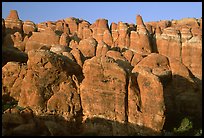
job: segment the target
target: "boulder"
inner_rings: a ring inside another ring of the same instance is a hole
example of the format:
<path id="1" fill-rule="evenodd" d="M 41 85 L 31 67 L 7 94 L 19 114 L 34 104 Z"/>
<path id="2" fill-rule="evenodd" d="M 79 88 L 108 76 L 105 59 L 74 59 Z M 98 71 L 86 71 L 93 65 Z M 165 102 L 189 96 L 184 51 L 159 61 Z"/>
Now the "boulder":
<path id="1" fill-rule="evenodd" d="M 89 39 L 84 39 L 79 42 L 78 48 L 82 53 L 85 58 L 90 58 L 95 56 L 96 55 L 96 51 L 97 41 L 93 38 L 87 38 Z"/>
<path id="2" fill-rule="evenodd" d="M 46 22 L 43 22 L 36 24 L 37 28 L 37 31 L 40 32 L 44 31 L 48 26 Z"/>
<path id="3" fill-rule="evenodd" d="M 60 45 L 64 46 L 68 46 L 70 41 L 70 38 L 68 34 L 67 33 L 63 33 L 60 37 L 59 42 Z"/>
<path id="4" fill-rule="evenodd" d="M 3 90 L 2 96 L 7 95 L 8 95 L 18 101 L 20 97 L 21 88 L 22 84 L 22 81 L 25 76 L 27 69 L 26 65 L 18 62 L 8 62 L 7 64 L 3 66 L 2 71 L 2 87 L 4 91 Z"/>
<path id="5" fill-rule="evenodd" d="M 25 20 L 27 21 L 23 22 L 23 30 L 24 34 L 28 35 L 33 32 L 36 32 L 37 31 L 37 27 L 36 27 L 35 23 L 29 20 Z"/>
<path id="6" fill-rule="evenodd" d="M 100 56 L 105 57 L 107 52 L 108 52 L 109 48 L 107 44 L 104 42 L 102 41 L 98 43 L 96 50 L 96 56 L 98 57 L 102 57 Z"/>
<path id="7" fill-rule="evenodd" d="M 70 52 L 73 56 L 79 66 L 82 67 L 85 60 L 84 56 L 83 55 L 79 49 L 75 48 L 73 48 Z"/>
<path id="8" fill-rule="evenodd" d="M 86 21 L 82 21 L 80 24 L 79 22 L 77 34 L 80 39 L 84 39 L 88 38 L 91 34 L 91 32 L 89 32 L 90 28 L 89 30 L 90 23 Z"/>
<path id="9" fill-rule="evenodd" d="M 43 47 L 47 47 L 49 49 L 53 46 L 59 44 L 59 39 L 60 39 L 58 35 L 50 28 L 46 28 L 44 31 L 40 32 L 33 32 L 33 34 L 28 40 L 26 43 L 25 50 L 27 52 L 34 49 L 41 49 Z"/>
<path id="10" fill-rule="evenodd" d="M 77 19 L 73 17 L 68 18 L 64 19 L 65 23 L 68 24 L 71 35 L 72 34 L 76 33 L 78 29 L 78 23 L 79 23 Z"/>

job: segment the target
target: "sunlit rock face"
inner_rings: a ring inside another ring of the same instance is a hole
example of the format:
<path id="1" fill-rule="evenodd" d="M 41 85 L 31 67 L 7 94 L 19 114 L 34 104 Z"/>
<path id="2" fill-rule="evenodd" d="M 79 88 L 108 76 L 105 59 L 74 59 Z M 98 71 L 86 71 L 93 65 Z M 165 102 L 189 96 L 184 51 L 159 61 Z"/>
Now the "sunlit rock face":
<path id="1" fill-rule="evenodd" d="M 87 135 L 111 136 L 132 135 L 148 136 L 149 135 L 160 135 L 169 122 L 176 125 L 181 116 L 188 116 L 199 122 L 202 120 L 202 19 L 188 18 L 184 18 L 180 20 L 165 20 L 150 22 L 145 22 L 140 15 L 136 15 L 136 23 L 132 24 L 121 22 L 116 23 L 112 22 L 109 27 L 107 19 L 99 18 L 92 24 L 85 20 L 71 17 L 54 21 L 46 21 L 37 24 L 29 20 L 21 21 L 16 10 L 11 10 L 7 18 L 2 20 L 2 102 L 4 106 L 13 102 L 17 105 L 2 112 L 2 135 L 7 135 L 11 136 L 16 135 L 46 135 L 50 136 Z"/>
<path id="2" fill-rule="evenodd" d="M 15 34 L 13 33 L 18 32 L 23 33 L 23 22 L 19 19 L 18 12 L 15 10 L 11 10 L 9 14 L 5 20 L 5 28 L 7 28 L 6 31 L 7 34 L 12 33 L 10 34 Z"/>
<path id="3" fill-rule="evenodd" d="M 136 31 L 131 31 L 130 38 L 130 46 L 129 48 L 137 53 L 144 55 L 147 55 L 151 53 L 152 51 L 152 46 L 150 42 L 150 38 L 148 30 L 147 30 L 145 25 L 144 24 L 141 16 L 139 15 L 138 14 L 136 18 L 137 24 L 136 22 L 137 26 L 137 27 Z"/>

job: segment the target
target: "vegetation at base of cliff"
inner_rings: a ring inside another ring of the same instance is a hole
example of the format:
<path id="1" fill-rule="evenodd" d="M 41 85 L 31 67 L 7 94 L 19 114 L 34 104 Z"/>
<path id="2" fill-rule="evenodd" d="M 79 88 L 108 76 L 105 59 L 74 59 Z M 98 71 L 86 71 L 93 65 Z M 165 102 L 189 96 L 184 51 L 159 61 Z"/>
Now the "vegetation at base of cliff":
<path id="1" fill-rule="evenodd" d="M 16 101 L 4 102 L 2 99 L 2 115 L 3 113 L 3 112 L 10 108 L 12 108 L 16 106 L 18 102 Z"/>
<path id="2" fill-rule="evenodd" d="M 179 126 L 171 128 L 168 130 L 163 130 L 162 135 L 165 136 L 201 136 L 202 134 L 202 127 L 196 124 L 192 118 L 190 117 L 184 117 L 179 124 Z"/>

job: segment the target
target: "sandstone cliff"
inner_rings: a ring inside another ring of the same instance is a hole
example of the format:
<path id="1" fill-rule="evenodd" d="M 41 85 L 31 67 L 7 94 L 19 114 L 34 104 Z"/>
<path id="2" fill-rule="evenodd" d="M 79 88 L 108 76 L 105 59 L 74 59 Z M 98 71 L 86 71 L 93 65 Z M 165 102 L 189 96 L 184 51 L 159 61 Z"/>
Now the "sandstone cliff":
<path id="1" fill-rule="evenodd" d="M 3 135 L 88 135 L 92 134 L 97 135 L 161 135 L 162 130 L 170 124 L 175 124 L 182 116 L 189 116 L 198 122 L 202 119 L 202 19 L 186 18 L 178 20 L 151 22 L 144 22 L 140 15 L 136 15 L 136 24 L 131 24 L 120 22 L 111 24 L 110 28 L 108 25 L 108 20 L 102 18 L 91 24 L 87 21 L 72 17 L 52 22 L 48 21 L 37 24 L 29 20 L 25 21 L 20 20 L 17 11 L 12 10 L 7 18 L 2 20 L 2 100 L 3 104 L 8 103 L 13 101 L 17 101 L 17 105 L 4 111 L 2 115 L 2 129 Z"/>

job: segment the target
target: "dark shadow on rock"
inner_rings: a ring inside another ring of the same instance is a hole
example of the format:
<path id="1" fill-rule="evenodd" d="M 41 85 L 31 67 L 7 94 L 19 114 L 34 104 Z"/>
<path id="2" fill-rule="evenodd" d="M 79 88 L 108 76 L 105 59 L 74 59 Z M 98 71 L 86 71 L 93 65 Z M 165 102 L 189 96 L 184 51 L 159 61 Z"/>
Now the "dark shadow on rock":
<path id="1" fill-rule="evenodd" d="M 12 28 L 6 28 L 5 30 L 5 34 L 14 34 L 16 32 L 21 32 L 19 33 L 23 34 L 23 23 L 21 27 L 21 28 L 14 27 Z"/>
<path id="2" fill-rule="evenodd" d="M 152 36 L 150 40 L 151 40 L 152 50 L 153 53 L 158 53 L 158 48 L 157 47 L 155 35 L 153 36 Z"/>
<path id="3" fill-rule="evenodd" d="M 59 36 L 61 36 L 63 33 L 63 31 L 57 30 L 55 30 L 55 33 Z"/>
<path id="4" fill-rule="evenodd" d="M 79 114 L 79 116 L 71 118 L 70 121 L 65 120 L 62 116 L 58 115 L 44 115 L 38 116 L 34 115 L 33 117 L 31 114 L 29 118 L 28 113 L 26 117 L 26 113 L 27 112 L 23 113 L 25 109 L 22 109 L 18 107 L 20 114 L 16 113 L 4 113 L 3 118 L 3 122 L 2 126 L 3 136 L 142 136 L 161 135 L 161 133 L 155 132 L 155 131 L 148 128 L 128 123 L 119 123 L 121 122 L 95 117 L 90 119 L 86 119 L 83 124 L 82 121 L 82 114 Z M 7 118 L 11 120 L 14 120 L 11 118 L 20 118 L 24 115 L 24 120 L 20 122 L 19 121 L 9 122 Z"/>
<path id="5" fill-rule="evenodd" d="M 177 75 L 172 75 L 172 80 L 168 83 L 164 89 L 164 97 L 166 109 L 166 114 L 165 112 L 166 118 L 165 123 L 163 129 L 169 131 L 173 131 L 174 128 L 178 128 L 183 118 L 190 118 L 193 124 L 193 129 L 203 128 L 202 127 L 202 81 L 197 78 L 193 78 L 194 82 L 194 83 L 181 76 Z"/>
<path id="6" fill-rule="evenodd" d="M 92 117 L 94 118 L 87 118 L 84 123 L 85 124 L 82 124 L 84 131 L 79 135 L 94 136 L 154 136 L 159 135 L 161 134 L 149 128 L 136 125 L 137 124 L 127 123 L 123 123 L 116 121 L 106 119 L 97 117 Z"/>
<path id="7" fill-rule="evenodd" d="M 127 73 L 130 73 L 134 67 L 127 61 L 122 60 L 118 59 L 117 58 L 116 62 L 119 66 L 123 68 Z"/>
<path id="8" fill-rule="evenodd" d="M 14 47 L 2 47 L 2 68 L 7 62 L 12 61 L 24 63 L 27 63 L 28 57 L 27 53 L 20 51 L 18 48 Z"/>

